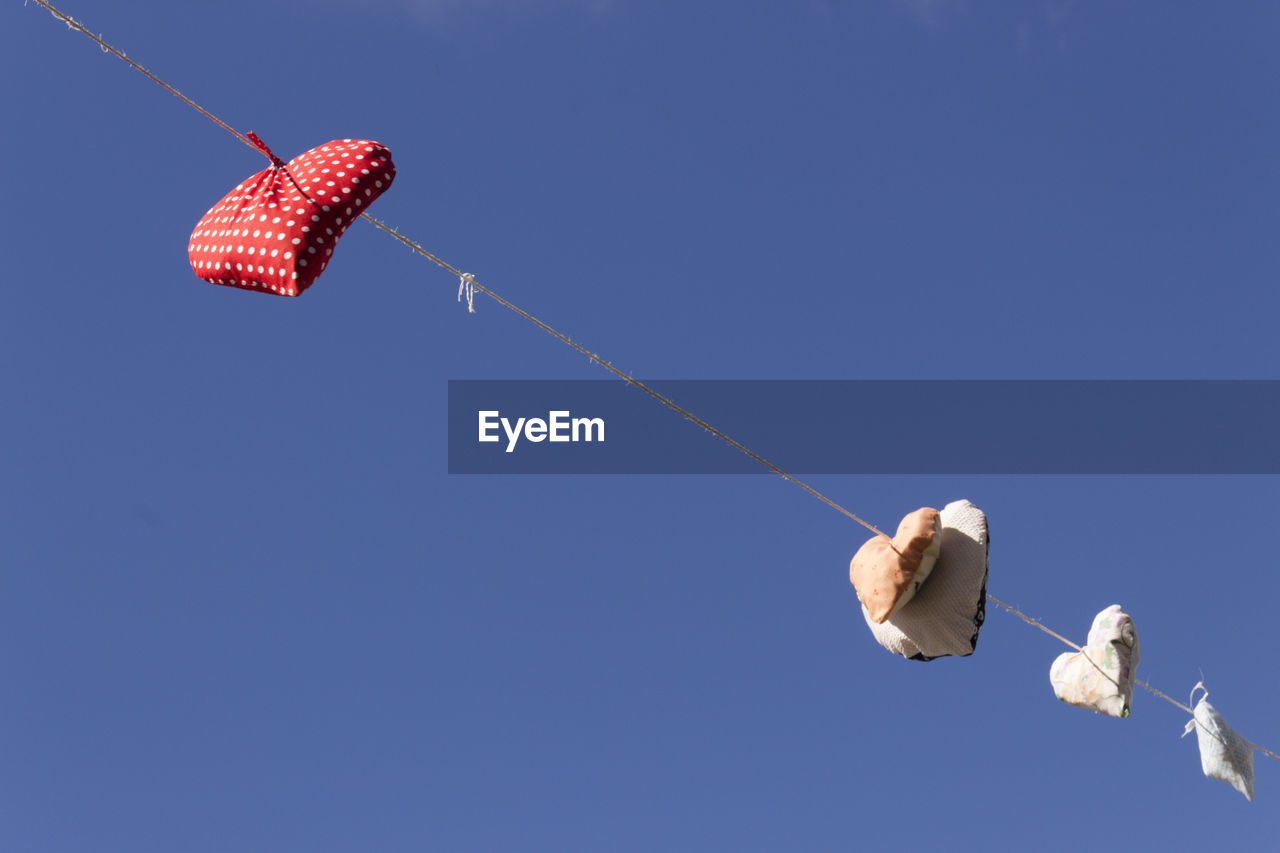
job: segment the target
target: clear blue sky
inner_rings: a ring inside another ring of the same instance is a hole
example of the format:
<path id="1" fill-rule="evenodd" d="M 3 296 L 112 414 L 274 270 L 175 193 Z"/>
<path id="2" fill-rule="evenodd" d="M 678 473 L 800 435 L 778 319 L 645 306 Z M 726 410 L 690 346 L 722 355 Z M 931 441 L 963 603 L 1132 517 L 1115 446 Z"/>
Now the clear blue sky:
<path id="1" fill-rule="evenodd" d="M 993 609 L 974 657 L 921 664 L 892 657 L 871 640 L 846 575 L 863 530 L 777 477 L 450 477 L 445 473 L 447 380 L 603 378 L 601 369 L 482 296 L 473 316 L 455 302 L 456 281 L 363 222 L 349 230 L 322 279 L 299 300 L 272 298 L 199 282 L 185 257 L 189 230 L 261 157 L 37 7 L 9 0 L 0 7 L 4 180 L 0 408 L 0 848 L 15 851 L 102 851 L 1079 849 L 1099 845 L 1180 849 L 1280 848 L 1280 766 L 1257 757 L 1257 804 L 1203 775 L 1181 712 L 1139 690 L 1130 720 L 1110 720 L 1056 702 L 1047 677 L 1060 643 Z M 649 378 L 1277 378 L 1280 12 L 1272 2 L 1217 4 L 907 0 L 681 3 L 628 0 L 415 0 L 66 3 L 66 10 L 240 130 L 255 130 L 284 158 L 336 137 L 369 137 L 390 146 L 399 176 L 372 212 L 623 368 Z M 992 592 L 1080 641 L 1098 609 L 1121 602 L 1135 618 L 1143 646 L 1139 676 L 1181 699 L 1202 676 L 1216 705 L 1245 736 L 1278 749 L 1276 477 L 822 476 L 814 484 L 874 523 L 890 527 L 907 510 L 969 497 L 990 514 Z"/>

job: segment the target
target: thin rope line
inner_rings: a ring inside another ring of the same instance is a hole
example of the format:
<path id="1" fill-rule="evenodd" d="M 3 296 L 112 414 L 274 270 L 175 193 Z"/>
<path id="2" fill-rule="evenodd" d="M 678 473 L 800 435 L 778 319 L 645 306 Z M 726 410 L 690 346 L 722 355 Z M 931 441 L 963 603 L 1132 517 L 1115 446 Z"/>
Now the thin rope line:
<path id="1" fill-rule="evenodd" d="M 1157 696 L 1166 700 L 1190 714 L 1194 714 L 1193 709 L 1146 683 L 1135 679 L 1135 682 Z"/>
<path id="2" fill-rule="evenodd" d="M 1037 628 L 1054 637 L 1079 652 L 1083 652 L 1082 647 L 1069 640 L 1036 620 L 991 595 L 987 593 L 987 598 L 998 605 L 1027 623 Z"/>
<path id="3" fill-rule="evenodd" d="M 1255 749 L 1277 760 L 1280 760 L 1280 756 L 1273 752 L 1253 742 L 1246 739 L 1245 742 L 1247 743 Z"/>
<path id="4" fill-rule="evenodd" d="M 1101 667 L 1090 659 L 1082 647 L 1049 628 L 1037 620 L 1025 614 L 1008 604 L 987 593 L 988 599 L 1024 621 L 1059 640 L 1083 655 L 1097 669 L 1114 684 L 1116 683 Z M 1146 683 L 1135 678 L 1133 682 L 1189 713 L 1193 713 L 1192 709 Z"/>
<path id="5" fill-rule="evenodd" d="M 627 383 L 643 391 L 668 408 L 678 413 L 783 478 L 804 490 L 877 535 L 891 538 L 877 528 L 810 486 L 785 471 L 644 383 L 621 370 L 549 325 L 475 281 L 471 275 L 465 273 L 365 212 L 359 215 L 407 247 L 463 280 L 471 286 L 586 356 Z M 248 136 L 237 131 L 74 19 L 44 0 L 33 0 L 56 19 L 93 40 L 104 51 L 117 57 L 169 92 L 278 166 L 276 159 L 261 141 L 256 142 Z M 1034 619 L 987 593 L 987 598 L 1004 609 L 1083 654 L 1081 647 Z M 1186 712 L 1194 714 L 1193 710 L 1143 681 L 1135 679 L 1135 683 Z M 1279 761 L 1280 756 L 1246 739 L 1250 746 Z"/>
<path id="6" fill-rule="evenodd" d="M 84 34 L 98 44 L 103 51 L 113 54 L 139 72 L 236 137 L 259 153 L 264 153 L 246 136 L 240 133 L 141 65 L 85 27 L 81 23 L 44 0 L 33 0 L 39 5 L 49 11 L 51 15 L 72 29 Z"/>
<path id="7" fill-rule="evenodd" d="M 585 355 L 591 360 L 643 391 L 670 409 L 680 414 L 780 476 L 798 486 L 877 535 L 890 538 L 877 528 L 810 486 L 794 477 L 723 432 L 680 406 L 670 399 L 606 361 L 560 332 L 477 282 L 471 277 L 370 215 L 362 211 L 361 216 L 414 251 L 467 282 L 473 288 L 489 296 L 499 303 Z M 275 163 L 276 159 L 264 145 L 237 131 L 170 85 L 45 0 L 34 0 L 57 19 L 92 39 L 105 51 L 115 55 L 258 152 L 265 155 Z"/>
<path id="8" fill-rule="evenodd" d="M 889 537 L 872 525 L 805 483 L 801 481 L 649 386 L 613 365 L 559 331 L 492 291 L 413 241 L 366 213 L 360 215 L 417 253 L 427 258 L 502 305 L 586 356 L 592 361 L 608 370 L 629 384 L 645 392 L 665 406 L 683 416 L 788 481 L 798 486 L 877 535 Z"/>
<path id="9" fill-rule="evenodd" d="M 1084 650 L 1078 645 L 1013 607 L 987 593 L 987 598 L 1027 623 L 1054 637 L 1084 655 Z M 1134 683 L 1184 711 L 1194 716 L 1194 709 L 1184 704 L 1142 680 L 1134 679 Z M 1280 760 L 1280 756 L 1273 752 L 1253 742 L 1246 739 L 1245 742 L 1255 749 L 1275 759 Z M 1085 658 L 1096 667 L 1098 666 L 1085 653 Z"/>
<path id="10" fill-rule="evenodd" d="M 1045 626 L 1041 623 L 987 593 L 986 597 L 1031 625 L 1049 634 L 1071 647 L 1104 677 L 1120 690 L 1120 684 L 1096 662 L 1089 656 L 1085 649 Z"/>

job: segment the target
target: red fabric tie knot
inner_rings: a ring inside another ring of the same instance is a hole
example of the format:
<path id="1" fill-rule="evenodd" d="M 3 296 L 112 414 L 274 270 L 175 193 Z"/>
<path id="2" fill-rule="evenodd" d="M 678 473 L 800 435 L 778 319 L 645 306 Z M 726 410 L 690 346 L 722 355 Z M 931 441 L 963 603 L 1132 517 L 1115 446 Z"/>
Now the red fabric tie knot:
<path id="1" fill-rule="evenodd" d="M 269 157 L 274 169 L 279 169 L 284 166 L 284 162 L 273 153 L 263 140 L 250 130 L 245 135 L 250 142 Z"/>

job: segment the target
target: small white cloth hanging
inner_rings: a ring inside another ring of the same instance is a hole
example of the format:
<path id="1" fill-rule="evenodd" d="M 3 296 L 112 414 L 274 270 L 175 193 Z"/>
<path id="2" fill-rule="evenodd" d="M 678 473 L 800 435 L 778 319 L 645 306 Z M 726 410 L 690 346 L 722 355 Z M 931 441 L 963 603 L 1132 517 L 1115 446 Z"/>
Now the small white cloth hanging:
<path id="1" fill-rule="evenodd" d="M 1253 781 L 1253 747 L 1228 724 L 1225 719 L 1207 700 L 1207 690 L 1201 681 L 1191 690 L 1191 701 L 1194 706 L 1194 718 L 1187 723 L 1183 736 L 1196 729 L 1203 773 L 1207 776 L 1227 783 L 1245 796 L 1250 802 L 1254 802 Z M 1193 700 L 1197 689 L 1205 691 L 1198 703 Z"/>

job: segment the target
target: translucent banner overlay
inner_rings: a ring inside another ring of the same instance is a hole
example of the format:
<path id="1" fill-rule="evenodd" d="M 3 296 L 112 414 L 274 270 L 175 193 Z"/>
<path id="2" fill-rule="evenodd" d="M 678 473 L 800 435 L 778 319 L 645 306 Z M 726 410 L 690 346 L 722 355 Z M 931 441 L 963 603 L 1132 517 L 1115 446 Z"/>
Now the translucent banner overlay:
<path id="1" fill-rule="evenodd" d="M 1280 380 L 1146 381 L 1013 381 L 645 380 L 652 388 L 792 474 L 1280 474 Z M 760 474 L 767 470 L 637 388 L 616 380 L 566 381 L 455 380 L 448 387 L 448 464 L 452 474 Z"/>

